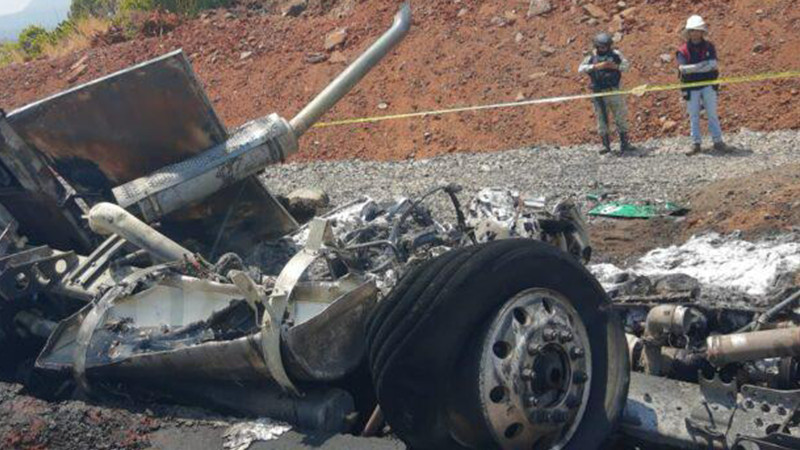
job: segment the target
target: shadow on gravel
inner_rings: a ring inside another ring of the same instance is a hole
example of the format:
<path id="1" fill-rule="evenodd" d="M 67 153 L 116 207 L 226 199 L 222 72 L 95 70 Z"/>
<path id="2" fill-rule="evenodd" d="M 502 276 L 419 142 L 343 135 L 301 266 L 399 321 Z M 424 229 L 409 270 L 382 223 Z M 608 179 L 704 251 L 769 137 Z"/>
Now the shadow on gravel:
<path id="1" fill-rule="evenodd" d="M 641 158 L 650 156 L 653 152 L 654 149 L 650 147 L 640 146 L 633 146 L 632 149 L 621 154 L 617 154 L 617 156 L 625 158 Z"/>
<path id="2" fill-rule="evenodd" d="M 753 155 L 754 153 L 753 149 L 745 148 L 733 145 L 728 145 L 728 150 L 724 151 L 719 151 L 711 149 L 702 153 L 703 154 L 716 157 L 747 157 Z"/>

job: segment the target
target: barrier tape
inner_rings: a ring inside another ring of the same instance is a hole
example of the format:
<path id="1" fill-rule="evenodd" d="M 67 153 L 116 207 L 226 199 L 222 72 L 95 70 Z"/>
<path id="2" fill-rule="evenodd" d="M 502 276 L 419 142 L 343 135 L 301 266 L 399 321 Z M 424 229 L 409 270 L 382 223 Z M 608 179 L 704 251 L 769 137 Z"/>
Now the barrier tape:
<path id="1" fill-rule="evenodd" d="M 779 72 L 771 72 L 745 76 L 722 78 L 715 80 L 690 83 L 679 83 L 656 85 L 651 86 L 646 84 L 635 87 L 631 89 L 587 94 L 571 95 L 485 105 L 469 106 L 427 111 L 348 119 L 317 123 L 312 127 L 321 128 L 354 124 L 374 123 L 383 121 L 432 116 L 475 111 L 564 102 L 607 97 L 618 95 L 629 95 L 642 96 L 647 93 L 669 91 L 698 87 L 736 84 L 796 78 L 800 78 L 800 70 Z"/>

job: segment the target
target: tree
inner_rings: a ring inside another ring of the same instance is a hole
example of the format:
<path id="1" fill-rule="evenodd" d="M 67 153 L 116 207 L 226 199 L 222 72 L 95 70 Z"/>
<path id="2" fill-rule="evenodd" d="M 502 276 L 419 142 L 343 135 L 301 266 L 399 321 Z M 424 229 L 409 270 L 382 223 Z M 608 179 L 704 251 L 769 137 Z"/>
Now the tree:
<path id="1" fill-rule="evenodd" d="M 111 17 L 115 15 L 118 9 L 119 0 L 72 0 L 70 11 L 70 18 L 78 18 L 87 16 L 104 17 Z"/>
<path id="2" fill-rule="evenodd" d="M 46 29 L 36 25 L 30 25 L 21 31 L 18 38 L 18 45 L 28 56 L 35 57 L 40 55 L 44 47 L 44 45 L 50 42 L 50 36 Z"/>

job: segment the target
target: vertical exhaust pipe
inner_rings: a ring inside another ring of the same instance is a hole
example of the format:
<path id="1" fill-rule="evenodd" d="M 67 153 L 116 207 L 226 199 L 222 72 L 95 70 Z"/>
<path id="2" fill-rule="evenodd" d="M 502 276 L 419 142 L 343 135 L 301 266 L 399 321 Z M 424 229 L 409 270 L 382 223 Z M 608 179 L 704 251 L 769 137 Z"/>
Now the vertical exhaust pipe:
<path id="1" fill-rule="evenodd" d="M 391 28 L 386 32 L 349 66 L 315 98 L 289 122 L 297 138 L 301 136 L 342 98 L 404 38 L 411 26 L 411 6 L 406 2 L 396 14 Z"/>

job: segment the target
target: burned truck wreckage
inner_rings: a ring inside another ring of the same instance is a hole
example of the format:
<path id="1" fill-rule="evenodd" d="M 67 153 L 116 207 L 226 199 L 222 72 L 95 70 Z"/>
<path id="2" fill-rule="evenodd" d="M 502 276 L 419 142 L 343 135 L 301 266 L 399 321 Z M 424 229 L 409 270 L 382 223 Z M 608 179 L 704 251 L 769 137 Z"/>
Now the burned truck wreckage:
<path id="1" fill-rule="evenodd" d="M 459 186 L 445 185 L 414 197 L 388 203 L 360 198 L 299 224 L 256 175 L 296 151 L 299 138 L 405 37 L 412 23 L 409 5 L 396 14 L 394 25 L 290 122 L 275 114 L 251 122 L 229 134 L 221 124 L 182 53 L 173 53 L 30 105 L 0 117 L 0 215 L 5 228 L 0 237 L 0 368 L 55 397 L 72 388 L 100 397 L 128 389 L 244 415 L 272 417 L 308 429 L 371 435 L 390 432 L 412 448 L 589 448 L 649 444 L 667 448 L 800 449 L 800 323 L 794 312 L 800 293 L 795 293 L 769 310 L 712 308 L 695 304 L 696 291 L 612 299 L 584 266 L 593 256 L 579 208 L 565 200 L 551 210 L 517 192 L 487 188 L 462 207 Z M 448 196 L 453 210 L 435 211 L 425 205 L 433 195 Z"/>

